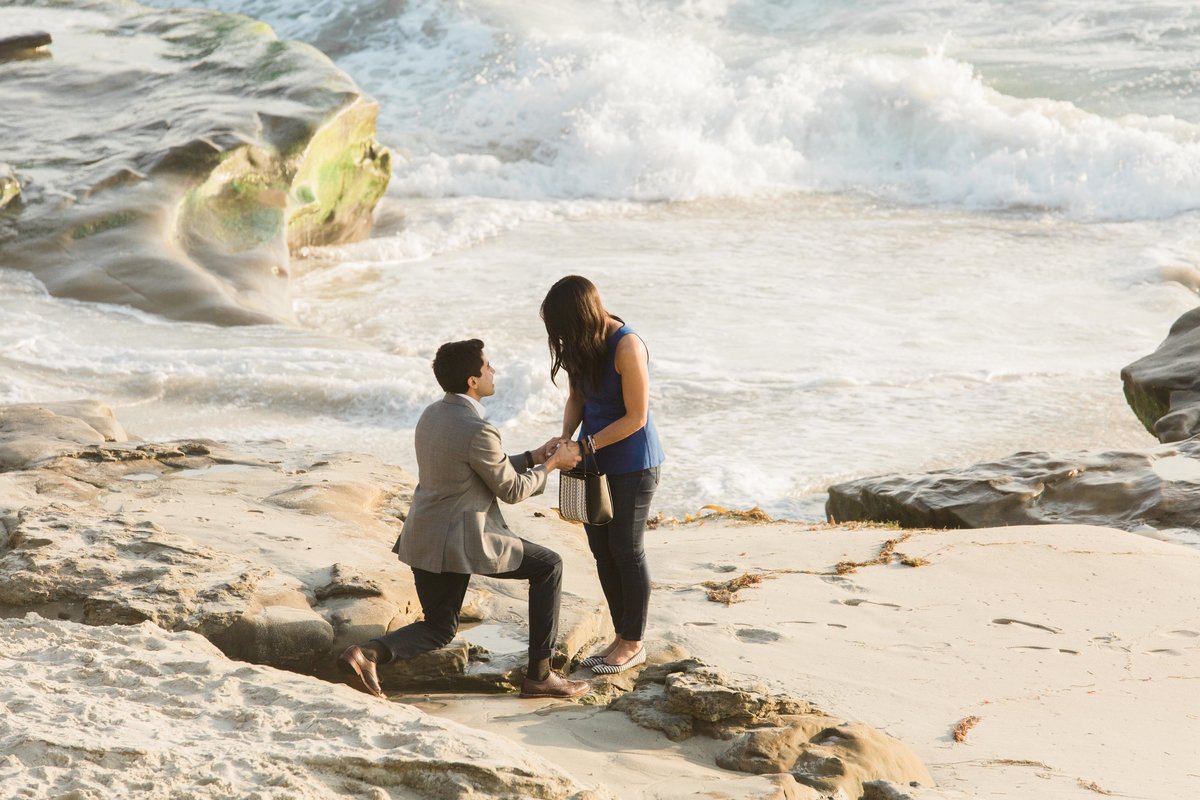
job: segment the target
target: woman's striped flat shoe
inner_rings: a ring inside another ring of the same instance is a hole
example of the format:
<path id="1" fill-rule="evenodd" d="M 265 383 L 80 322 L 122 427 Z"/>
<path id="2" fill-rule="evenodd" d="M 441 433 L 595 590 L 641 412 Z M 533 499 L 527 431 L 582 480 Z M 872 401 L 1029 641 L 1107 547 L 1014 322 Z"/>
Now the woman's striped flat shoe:
<path id="1" fill-rule="evenodd" d="M 644 646 L 635 654 L 628 659 L 624 663 L 617 665 L 607 664 L 601 659 L 599 663 L 591 667 L 593 673 L 598 675 L 611 674 L 616 674 L 631 668 L 644 664 L 646 660 L 646 654 Z"/>
<path id="2" fill-rule="evenodd" d="M 603 663 L 603 656 L 596 655 L 585 658 L 578 662 L 578 666 L 582 667 L 591 668 L 599 664 Z"/>

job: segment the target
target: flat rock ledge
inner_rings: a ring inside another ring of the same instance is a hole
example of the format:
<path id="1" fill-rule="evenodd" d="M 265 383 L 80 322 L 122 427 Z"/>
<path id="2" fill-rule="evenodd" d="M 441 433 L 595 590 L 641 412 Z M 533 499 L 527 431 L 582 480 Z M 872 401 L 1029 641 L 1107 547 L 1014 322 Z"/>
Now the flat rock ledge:
<path id="1" fill-rule="evenodd" d="M 1200 530 L 1200 437 L 1139 451 L 1084 452 L 1061 455 L 1044 452 L 1020 452 L 1009 457 L 964 468 L 913 474 L 870 477 L 830 486 L 826 508 L 828 519 L 839 522 L 864 521 L 895 523 L 907 528 L 968 528 L 1047 523 L 1095 524 L 1131 530 Z"/>
<path id="2" fill-rule="evenodd" d="M 47 618 L 99 626 L 150 622 L 168 631 L 192 631 L 205 637 L 231 658 L 339 681 L 334 660 L 343 649 L 417 620 L 420 609 L 410 571 L 389 553 L 410 502 L 415 481 L 405 472 L 362 455 L 301 453 L 283 446 L 257 448 L 252 456 L 211 441 L 133 442 L 107 407 L 93 401 L 47 405 L 28 404 L 0 407 L 0 618 L 35 612 Z M 382 680 L 388 692 L 510 692 L 519 687 L 525 660 L 522 652 L 495 653 L 459 638 L 445 648 L 383 670 Z M 513 650 L 523 650 L 525 603 L 500 593 L 482 579 L 470 590 L 463 620 L 489 624 Z M 557 664 L 563 665 L 598 634 L 602 614 L 596 599 L 564 594 Z"/>
<path id="3" fill-rule="evenodd" d="M 305 43 L 280 41 L 266 24 L 242 16 L 201 9 L 151 9 L 126 0 L 17 0 L 0 9 L 0 30 L 18 29 L 33 7 L 41 23 L 54 32 L 55 47 L 40 58 L 3 61 L 0 103 L 17 109 L 30 97 L 39 97 L 37 114 L 6 114 L 5 159 L 11 166 L 0 173 L 0 265 L 33 273 L 52 295 L 129 306 L 174 319 L 226 325 L 290 321 L 289 249 L 359 240 L 370 234 L 375 206 L 391 178 L 391 154 L 374 139 L 378 106 L 324 55 Z"/>
<path id="4" fill-rule="evenodd" d="M 899 800 L 909 796 L 903 787 L 913 790 L 934 785 L 932 777 L 920 759 L 903 743 L 863 724 L 835 719 L 802 700 L 771 693 L 760 684 L 736 678 L 699 660 L 689 658 L 647 667 L 641 672 L 632 691 L 612 701 L 610 708 L 624 712 L 640 726 L 661 731 L 674 742 L 700 735 L 730 741 L 729 747 L 716 757 L 717 765 L 728 770 L 779 776 L 777 798 L 803 800 Z"/>
<path id="5" fill-rule="evenodd" d="M 168 632 L 153 624 L 92 627 L 30 615 L 22 619 L 0 619 L 0 673 L 5 675 L 0 690 L 0 796 L 36 799 L 109 797 L 292 800 L 427 798 L 434 800 L 613 800 L 605 791 L 583 786 L 552 764 L 507 739 L 429 716 L 403 703 L 382 702 L 343 686 L 331 686 L 313 678 L 229 660 L 199 634 Z"/>

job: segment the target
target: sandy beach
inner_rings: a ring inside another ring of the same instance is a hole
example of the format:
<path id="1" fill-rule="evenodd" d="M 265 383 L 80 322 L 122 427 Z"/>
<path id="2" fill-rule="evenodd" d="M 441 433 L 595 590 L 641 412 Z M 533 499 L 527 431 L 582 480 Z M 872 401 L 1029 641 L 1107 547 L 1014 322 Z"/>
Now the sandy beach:
<path id="1" fill-rule="evenodd" d="M 518 699 L 505 691 L 502 667 L 477 679 L 480 689 L 403 690 L 403 678 L 383 676 L 390 703 L 332 684 L 331 655 L 348 640 L 413 617 L 408 571 L 387 551 L 412 478 L 365 455 L 311 453 L 276 441 L 236 452 L 209 442 L 208 467 L 173 456 L 117 460 L 87 454 L 146 452 L 137 442 L 78 445 L 57 437 L 23 468 L 10 467 L 0 478 L 8 538 L 0 565 L 7 575 L 3 701 L 9 711 L 0 726 L 6 753 L 0 784 L 13 797 L 102 797 L 121 788 L 154 797 L 197 796 L 325 797 L 494 796 L 664 798 L 826 797 L 800 784 L 719 768 L 715 759 L 730 743 L 698 734 L 678 743 L 605 705 L 630 685 L 593 678 L 594 693 L 580 703 Z M 936 786 L 902 787 L 913 798 L 1182 797 L 1200 785 L 1194 766 L 1200 727 L 1192 686 L 1200 676 L 1199 552 L 1179 545 L 1101 527 L 1052 525 L 976 530 L 904 531 L 883 527 L 751 522 L 710 512 L 696 522 L 659 524 L 646 538 L 655 587 L 650 631 L 651 665 L 689 657 L 902 741 L 927 767 Z M 566 563 L 564 619 L 566 654 L 578 657 L 603 631 L 600 595 L 580 527 L 560 521 L 545 496 L 507 510 L 514 531 L 560 551 Z M 476 578 L 468 604 L 475 619 L 461 636 L 490 650 L 493 667 L 523 651 L 523 592 L 512 583 Z M 304 642 L 298 631 L 317 621 L 330 629 L 300 672 L 239 664 L 193 633 L 167 633 L 160 628 L 204 631 L 228 650 L 268 664 L 280 642 Z M 462 779 L 464 788 L 426 795 L 406 767 L 414 757 L 440 780 L 473 761 L 467 745 L 499 753 L 485 780 Z M 225 764 L 222 781 L 202 785 L 185 776 L 187 764 L 218 757 L 211 748 L 231 734 L 258 755 Z M 266 567 L 263 578 L 245 597 L 204 587 Z M 234 643 L 218 629 L 230 612 L 262 623 Z M 417 730 L 428 749 L 414 754 L 387 744 L 386 728 L 402 738 Z M 354 570 L 361 596 L 337 595 L 335 571 Z M 130 576 L 165 565 L 158 588 L 144 592 Z M 746 575 L 723 603 L 708 599 L 710 588 Z M 132 627 L 97 624 L 138 612 L 148 621 Z M 530 789 L 517 778 L 528 772 L 552 776 Z M 32 412 L 5 411 L 8 428 Z M 276 784 L 278 768 L 294 778 Z"/>
<path id="2" fill-rule="evenodd" d="M 1017 800 L 1200 798 L 1200 242 L 1200 23 L 1192 0 L 938 2 L 591 0 L 365 0 L 311 4 L 264 0 L 17 0 L 0 5 L 0 97 L 6 129 L 0 182 L 0 797 L 24 800 Z M 474 577 L 449 645 L 379 666 L 384 698 L 356 691 L 337 667 L 345 650 L 420 619 L 412 572 L 391 553 L 418 491 L 416 424 L 441 393 L 429 368 L 441 343 L 479 338 L 487 347 L 485 409 L 508 454 L 535 449 L 574 417 L 563 374 L 552 380 L 556 283 L 574 273 L 595 282 L 608 315 L 635 330 L 648 353 L 628 396 L 611 394 L 614 411 L 658 431 L 642 462 L 662 466 L 644 542 L 652 583 L 646 664 L 606 677 L 579 666 L 612 632 L 585 532 L 556 513 L 557 486 L 503 512 L 513 531 L 562 555 L 563 591 L 551 666 L 589 684 L 575 701 L 522 699 L 529 613 L 523 583 Z"/>

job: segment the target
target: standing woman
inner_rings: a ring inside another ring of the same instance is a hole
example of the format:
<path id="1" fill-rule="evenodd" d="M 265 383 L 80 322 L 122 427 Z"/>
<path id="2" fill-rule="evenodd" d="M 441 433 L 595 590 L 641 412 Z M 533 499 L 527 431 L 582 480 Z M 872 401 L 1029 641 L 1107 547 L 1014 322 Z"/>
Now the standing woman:
<path id="1" fill-rule="evenodd" d="M 584 525 L 615 630 L 613 641 L 582 663 L 598 674 L 612 674 L 645 663 L 644 636 L 651 584 L 642 541 L 650 503 L 659 482 L 659 466 L 665 458 L 649 409 L 648 351 L 640 337 L 618 317 L 605 310 L 596 287 L 583 276 L 566 276 L 552 286 L 541 305 L 541 316 L 545 324 L 552 358 L 551 377 L 553 382 L 561 369 L 569 378 L 569 396 L 564 410 L 562 435 L 570 438 L 581 425 L 579 440 L 584 453 L 593 454 L 600 471 L 608 475 L 613 503 L 613 519 L 605 525 Z"/>

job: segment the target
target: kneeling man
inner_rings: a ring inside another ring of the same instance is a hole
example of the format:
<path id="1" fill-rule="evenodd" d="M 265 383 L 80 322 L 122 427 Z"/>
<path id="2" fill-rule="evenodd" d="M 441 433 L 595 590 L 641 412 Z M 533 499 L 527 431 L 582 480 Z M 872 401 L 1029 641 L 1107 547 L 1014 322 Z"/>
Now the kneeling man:
<path id="1" fill-rule="evenodd" d="M 588 682 L 568 680 L 549 668 L 557 632 L 563 562 L 556 552 L 518 537 L 504 522 L 497 500 L 512 504 L 544 491 L 548 471 L 576 466 L 580 459 L 577 443 L 554 438 L 535 450 L 509 457 L 504 454 L 498 429 L 487 421 L 481 399 L 494 394 L 494 370 L 483 353 L 483 342 L 477 339 L 443 344 L 436 353 L 432 369 L 446 396 L 425 409 L 414 431 L 419 477 L 411 508 L 393 551 L 412 569 L 424 619 L 361 645 L 350 646 L 339 658 L 339 667 L 359 690 L 383 697 L 375 665 L 409 657 L 447 645 L 458 630 L 460 612 L 471 574 L 529 581 L 529 661 L 521 697 L 577 697 L 589 691 Z"/>

